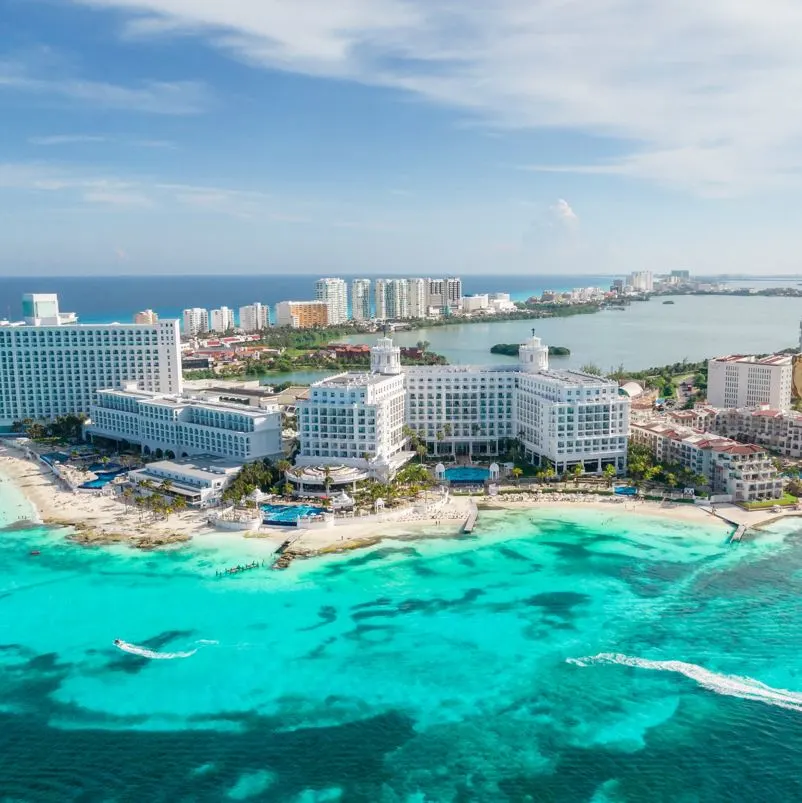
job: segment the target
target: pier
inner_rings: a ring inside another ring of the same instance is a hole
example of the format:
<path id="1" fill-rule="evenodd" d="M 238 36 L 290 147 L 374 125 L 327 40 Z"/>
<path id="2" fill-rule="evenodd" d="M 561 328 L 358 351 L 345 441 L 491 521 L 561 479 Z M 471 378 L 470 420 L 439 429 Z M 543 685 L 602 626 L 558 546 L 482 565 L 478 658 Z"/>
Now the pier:
<path id="1" fill-rule="evenodd" d="M 466 519 L 463 525 L 462 530 L 463 534 L 468 534 L 472 533 L 475 526 L 478 516 L 478 511 L 475 507 L 469 514 Z"/>
<path id="2" fill-rule="evenodd" d="M 730 539 L 729 544 L 740 543 L 747 529 L 747 525 L 743 524 L 739 524 L 733 533 Z"/>
<path id="3" fill-rule="evenodd" d="M 264 562 L 253 561 L 251 564 L 239 565 L 221 570 L 216 571 L 215 576 L 218 577 L 224 577 L 230 575 L 234 575 L 264 567 Z"/>

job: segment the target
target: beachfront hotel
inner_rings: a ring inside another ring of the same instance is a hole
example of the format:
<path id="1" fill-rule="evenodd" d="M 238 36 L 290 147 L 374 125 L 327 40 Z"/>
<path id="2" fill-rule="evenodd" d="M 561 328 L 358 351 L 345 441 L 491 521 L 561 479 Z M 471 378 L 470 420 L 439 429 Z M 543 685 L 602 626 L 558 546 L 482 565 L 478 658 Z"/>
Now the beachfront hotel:
<path id="1" fill-rule="evenodd" d="M 518 365 L 401 367 L 400 350 L 389 338 L 381 338 L 371 352 L 371 371 L 337 375 L 312 385 L 308 400 L 298 403 L 301 465 L 346 465 L 368 467 L 375 475 L 391 474 L 411 456 L 401 432 L 404 422 L 416 433 L 432 454 L 454 456 L 493 456 L 503 453 L 514 439 L 521 441 L 527 461 L 537 465 L 549 465 L 562 473 L 580 464 L 587 473 L 600 473 L 610 464 L 619 472 L 625 471 L 629 425 L 629 398 L 619 394 L 617 382 L 572 370 L 549 371 L 548 348 L 534 336 L 520 347 Z M 398 409 L 403 399 L 403 420 Z"/>
<path id="2" fill-rule="evenodd" d="M 280 458 L 282 454 L 280 409 L 276 406 L 256 408 L 209 399 L 200 399 L 143 391 L 129 386 L 122 389 L 102 389 L 97 394 L 97 402 L 89 407 L 90 419 L 85 428 L 86 436 L 97 436 L 121 443 L 125 441 L 140 446 L 144 454 L 151 454 L 159 450 L 179 458 L 198 455 L 208 455 L 239 460 L 245 462 L 263 458 Z"/>
<path id="3" fill-rule="evenodd" d="M 413 455 L 407 449 L 403 431 L 405 420 L 405 394 L 399 347 L 394 346 L 391 339 L 383 337 L 371 351 L 371 372 L 349 372 L 330 377 L 312 385 L 307 399 L 299 400 L 296 406 L 300 439 L 300 448 L 295 465 L 302 467 L 333 465 L 350 467 L 355 470 L 353 479 L 363 479 L 370 475 L 387 480 Z"/>
<path id="4" fill-rule="evenodd" d="M 370 296 L 371 280 L 362 278 L 353 280 L 351 284 L 351 312 L 353 320 L 358 321 L 366 321 L 371 319 L 371 301 Z"/>
<path id="5" fill-rule="evenodd" d="M 785 410 L 791 407 L 793 373 L 793 358 L 789 355 L 780 354 L 761 358 L 753 356 L 731 355 L 710 360 L 708 364 L 708 401 L 711 406 L 723 408 L 756 407 L 762 405 L 768 405 L 774 409 Z"/>
<path id="6" fill-rule="evenodd" d="M 98 390 L 134 381 L 139 389 L 159 393 L 180 393 L 182 389 L 180 342 L 177 320 L 165 320 L 150 324 L 78 324 L 75 314 L 59 312 L 57 296 L 29 294 L 23 297 L 24 321 L 0 324 L 0 426 L 7 428 L 14 422 L 26 419 L 47 420 L 63 415 L 89 411 Z"/>
<path id="7" fill-rule="evenodd" d="M 707 479 L 714 494 L 722 494 L 730 497 L 734 501 L 752 501 L 778 499 L 782 496 L 784 481 L 773 465 L 770 454 L 758 445 L 741 443 L 722 436 L 671 423 L 654 422 L 632 425 L 632 438 L 634 442 L 646 446 L 659 461 L 666 463 L 675 463 Z"/>

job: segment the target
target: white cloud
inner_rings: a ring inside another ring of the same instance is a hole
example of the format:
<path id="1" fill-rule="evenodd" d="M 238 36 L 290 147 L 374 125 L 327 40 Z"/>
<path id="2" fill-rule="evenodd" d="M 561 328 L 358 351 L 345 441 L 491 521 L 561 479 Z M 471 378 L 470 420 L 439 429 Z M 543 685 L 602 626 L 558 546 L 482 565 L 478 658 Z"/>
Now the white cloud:
<path id="1" fill-rule="evenodd" d="M 115 207 L 132 208 L 150 208 L 154 206 L 154 201 L 142 192 L 126 190 L 117 190 L 99 189 L 90 189 L 83 194 L 83 200 L 92 204 L 97 204 Z"/>
<path id="2" fill-rule="evenodd" d="M 28 138 L 28 144 L 40 146 L 49 146 L 114 143 L 135 147 L 159 149 L 177 149 L 175 143 L 165 140 L 138 139 L 126 137 L 90 134 L 60 134 L 58 135 L 36 136 Z"/>
<path id="3" fill-rule="evenodd" d="M 130 36 L 200 35 L 241 59 L 265 67 L 400 88 L 437 103 L 459 108 L 498 127 L 567 129 L 620 140 L 622 155 L 602 164 L 564 164 L 559 169 L 630 176 L 713 194 L 737 192 L 797 179 L 802 155 L 802 7 L 797 0 L 606 0 L 497 0 L 492 5 L 478 0 L 225 0 L 72 0 L 95 7 L 128 11 L 125 33 Z"/>
<path id="4" fill-rule="evenodd" d="M 32 137 L 27 140 L 30 144 L 42 146 L 51 146 L 75 144 L 86 144 L 107 142 L 106 136 L 96 135 L 74 134 L 76 135 L 56 135 Z"/>
<path id="5" fill-rule="evenodd" d="M 562 199 L 558 199 L 556 203 L 551 206 L 550 209 L 554 217 L 563 224 L 570 225 L 574 225 L 578 223 L 579 219 L 575 212 L 566 200 Z"/>
<path id="6" fill-rule="evenodd" d="M 29 73 L 21 63 L 0 62 L 0 91 L 20 91 L 63 98 L 92 106 L 134 112 L 139 112 L 163 115 L 188 115 L 201 113 L 210 107 L 210 94 L 203 84 L 192 81 L 181 81 L 167 82 L 149 81 L 137 86 L 125 86 L 99 81 L 93 81 L 70 77 L 43 76 Z"/>

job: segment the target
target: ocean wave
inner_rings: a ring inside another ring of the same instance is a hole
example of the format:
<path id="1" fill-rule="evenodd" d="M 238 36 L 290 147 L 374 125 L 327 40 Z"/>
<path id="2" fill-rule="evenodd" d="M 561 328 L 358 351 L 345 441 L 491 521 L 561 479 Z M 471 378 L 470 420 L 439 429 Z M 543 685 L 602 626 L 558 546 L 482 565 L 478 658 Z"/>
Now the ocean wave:
<path id="1" fill-rule="evenodd" d="M 154 660 L 167 660 L 189 658 L 197 652 L 196 649 L 184 652 L 158 652 L 136 645 L 121 641 L 114 645 L 119 649 L 125 652 Z"/>
<path id="2" fill-rule="evenodd" d="M 680 661 L 658 661 L 640 658 L 614 653 L 602 653 L 595 656 L 566 659 L 567 663 L 582 667 L 615 664 L 651 670 L 678 673 L 694 681 L 702 687 L 718 694 L 759 702 L 790 710 L 802 712 L 802 693 L 772 687 L 749 677 L 716 673 L 701 666 Z"/>

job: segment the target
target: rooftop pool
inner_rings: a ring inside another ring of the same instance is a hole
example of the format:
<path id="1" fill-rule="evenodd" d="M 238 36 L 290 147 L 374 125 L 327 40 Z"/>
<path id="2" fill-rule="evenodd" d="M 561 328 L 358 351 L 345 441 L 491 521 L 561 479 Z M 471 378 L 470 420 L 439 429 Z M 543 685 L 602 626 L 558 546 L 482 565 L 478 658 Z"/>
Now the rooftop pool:
<path id="1" fill-rule="evenodd" d="M 297 526 L 298 518 L 309 516 L 320 515 L 329 511 L 325 508 L 308 504 L 296 505 L 264 504 L 260 507 L 263 513 L 263 523 L 268 525 Z"/>
<path id="2" fill-rule="evenodd" d="M 455 483 L 484 483 L 490 476 L 490 471 L 486 468 L 475 466 L 459 466 L 447 468 L 444 473 L 444 478 L 450 482 Z"/>

